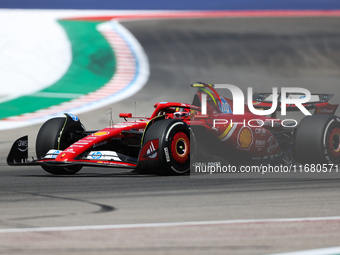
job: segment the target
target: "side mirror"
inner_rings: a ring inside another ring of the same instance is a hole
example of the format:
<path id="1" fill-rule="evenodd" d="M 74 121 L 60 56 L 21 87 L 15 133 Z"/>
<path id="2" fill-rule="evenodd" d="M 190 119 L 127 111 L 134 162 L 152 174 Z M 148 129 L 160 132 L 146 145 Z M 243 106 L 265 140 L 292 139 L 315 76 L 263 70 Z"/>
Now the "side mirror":
<path id="1" fill-rule="evenodd" d="M 126 121 L 127 121 L 126 118 L 132 118 L 132 113 L 120 113 L 119 116 L 120 118 L 124 118 L 125 120 Z"/>

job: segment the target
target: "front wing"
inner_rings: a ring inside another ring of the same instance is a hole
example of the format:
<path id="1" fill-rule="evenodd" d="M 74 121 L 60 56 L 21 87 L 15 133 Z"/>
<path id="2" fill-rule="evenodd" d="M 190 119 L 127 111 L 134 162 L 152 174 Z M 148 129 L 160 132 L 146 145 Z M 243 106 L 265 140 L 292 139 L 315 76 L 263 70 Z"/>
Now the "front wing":
<path id="1" fill-rule="evenodd" d="M 43 158 L 39 159 L 28 159 L 28 136 L 23 136 L 14 142 L 7 158 L 7 165 L 40 165 L 61 167 L 78 166 L 85 166 L 108 167 L 132 168 L 136 168 L 138 163 L 137 159 L 132 157 L 127 156 L 114 151 L 91 151 L 83 154 L 79 156 L 76 160 L 68 161 L 56 161 L 55 158 L 61 153 L 63 153 L 63 151 L 51 149 L 47 153 Z"/>

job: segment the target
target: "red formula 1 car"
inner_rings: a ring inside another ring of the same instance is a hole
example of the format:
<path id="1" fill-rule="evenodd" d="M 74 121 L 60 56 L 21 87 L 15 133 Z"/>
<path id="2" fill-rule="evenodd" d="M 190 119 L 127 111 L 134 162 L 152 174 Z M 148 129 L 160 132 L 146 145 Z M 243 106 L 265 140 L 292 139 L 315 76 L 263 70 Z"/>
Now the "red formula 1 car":
<path id="1" fill-rule="evenodd" d="M 24 136 L 15 141 L 7 159 L 8 165 L 39 165 L 46 171 L 53 174 L 73 174 L 79 171 L 83 166 L 107 167 L 121 167 L 154 172 L 161 175 L 184 174 L 190 170 L 190 165 L 196 160 L 216 161 L 217 158 L 222 158 L 231 164 L 256 164 L 269 162 L 276 163 L 340 163 L 340 119 L 333 115 L 338 105 L 332 105 L 327 102 L 334 95 L 326 94 L 320 94 L 312 95 L 312 100 L 303 106 L 310 110 L 315 110 L 314 115 L 305 117 L 299 124 L 276 119 L 273 113 L 271 117 L 255 115 L 249 111 L 245 103 L 245 112 L 242 116 L 233 114 L 233 101 L 218 94 L 212 84 L 196 83 L 191 85 L 199 90 L 196 93 L 192 104 L 167 102 L 156 103 L 154 113 L 148 118 L 135 118 L 129 113 L 119 114 L 125 121 L 97 131 L 87 131 L 81 123 L 77 116 L 70 114 L 65 114 L 66 118 L 53 118 L 44 123 L 39 131 L 36 142 L 36 149 L 37 159 L 28 160 L 28 137 Z M 255 93 L 253 97 L 253 106 L 259 109 L 267 109 L 272 105 L 269 99 L 272 95 L 267 93 Z M 205 110 L 203 115 L 201 106 L 203 97 L 205 97 Z M 288 110 L 297 110 L 296 105 L 288 105 Z M 296 93 L 288 96 L 301 96 Z M 276 110 L 280 109 L 279 105 Z"/>

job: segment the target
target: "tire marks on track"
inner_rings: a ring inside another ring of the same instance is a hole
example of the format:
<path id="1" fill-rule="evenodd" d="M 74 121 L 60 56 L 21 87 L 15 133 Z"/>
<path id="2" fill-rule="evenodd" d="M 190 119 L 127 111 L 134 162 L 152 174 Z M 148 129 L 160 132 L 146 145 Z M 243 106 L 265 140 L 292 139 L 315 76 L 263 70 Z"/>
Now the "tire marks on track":
<path id="1" fill-rule="evenodd" d="M 85 214 L 93 214 L 108 213 L 112 212 L 116 210 L 116 208 L 110 205 L 96 202 L 94 202 L 82 199 L 66 197 L 52 195 L 37 193 L 28 193 L 14 192 L 14 193 L 23 195 L 27 195 L 35 197 L 40 197 L 47 198 L 51 200 L 69 201 L 77 203 L 85 204 L 86 205 L 95 206 L 97 209 L 93 211 L 87 212 L 83 211 L 77 212 L 71 212 L 55 214 L 42 215 L 22 217 L 17 217 L 9 218 L 2 220 L 1 219 L 1 224 L 8 223 L 7 225 L 13 226 L 13 222 L 18 223 L 18 221 L 37 220 L 35 219 L 59 218 L 71 216 L 77 216 Z M 25 225 L 24 226 L 20 223 L 19 222 L 20 227 L 22 227 L 26 228 L 30 226 Z M 20 201 L 24 201 L 28 199 L 20 199 Z M 77 208 L 76 206 L 72 208 Z"/>

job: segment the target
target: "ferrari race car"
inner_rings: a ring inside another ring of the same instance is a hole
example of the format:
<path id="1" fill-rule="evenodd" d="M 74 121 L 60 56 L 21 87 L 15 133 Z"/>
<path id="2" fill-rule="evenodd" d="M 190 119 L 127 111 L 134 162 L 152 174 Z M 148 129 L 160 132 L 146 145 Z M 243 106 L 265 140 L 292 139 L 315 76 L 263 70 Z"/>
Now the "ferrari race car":
<path id="1" fill-rule="evenodd" d="M 14 142 L 7 159 L 7 163 L 14 166 L 27 165 L 39 165 L 46 171 L 52 174 L 60 175 L 77 173 L 84 166 L 117 168 L 121 167 L 150 172 L 161 175 L 185 174 L 190 170 L 190 166 L 197 160 L 215 161 L 220 158 L 233 165 L 242 164 L 260 164 L 270 162 L 274 164 L 309 163 L 325 163 L 340 164 L 340 118 L 333 115 L 339 105 L 332 105 L 327 102 L 334 95 L 328 94 L 312 94 L 311 100 L 302 105 L 309 110 L 314 110 L 314 114 L 303 118 L 300 122 L 275 119 L 276 112 L 281 109 L 281 104 L 277 105 L 274 113 L 269 117 L 262 115 L 257 115 L 250 112 L 247 104 L 243 104 L 244 108 L 244 115 L 233 114 L 233 100 L 220 96 L 213 84 L 195 83 L 190 86 L 197 88 L 192 104 L 168 102 L 159 102 L 154 105 L 155 109 L 151 116 L 145 118 L 133 117 L 131 113 L 122 113 L 118 115 L 126 121 L 110 126 L 101 130 L 87 131 L 76 115 L 65 113 L 65 117 L 52 118 L 43 124 L 39 131 L 36 142 L 36 149 L 37 159 L 28 160 L 28 136 L 23 136 Z M 253 107 L 259 110 L 264 110 L 272 107 L 272 94 L 266 93 L 254 93 L 253 98 Z M 298 107 L 293 104 L 287 106 L 287 111 L 299 111 Z M 289 93 L 287 97 L 304 97 L 298 93 Z"/>

